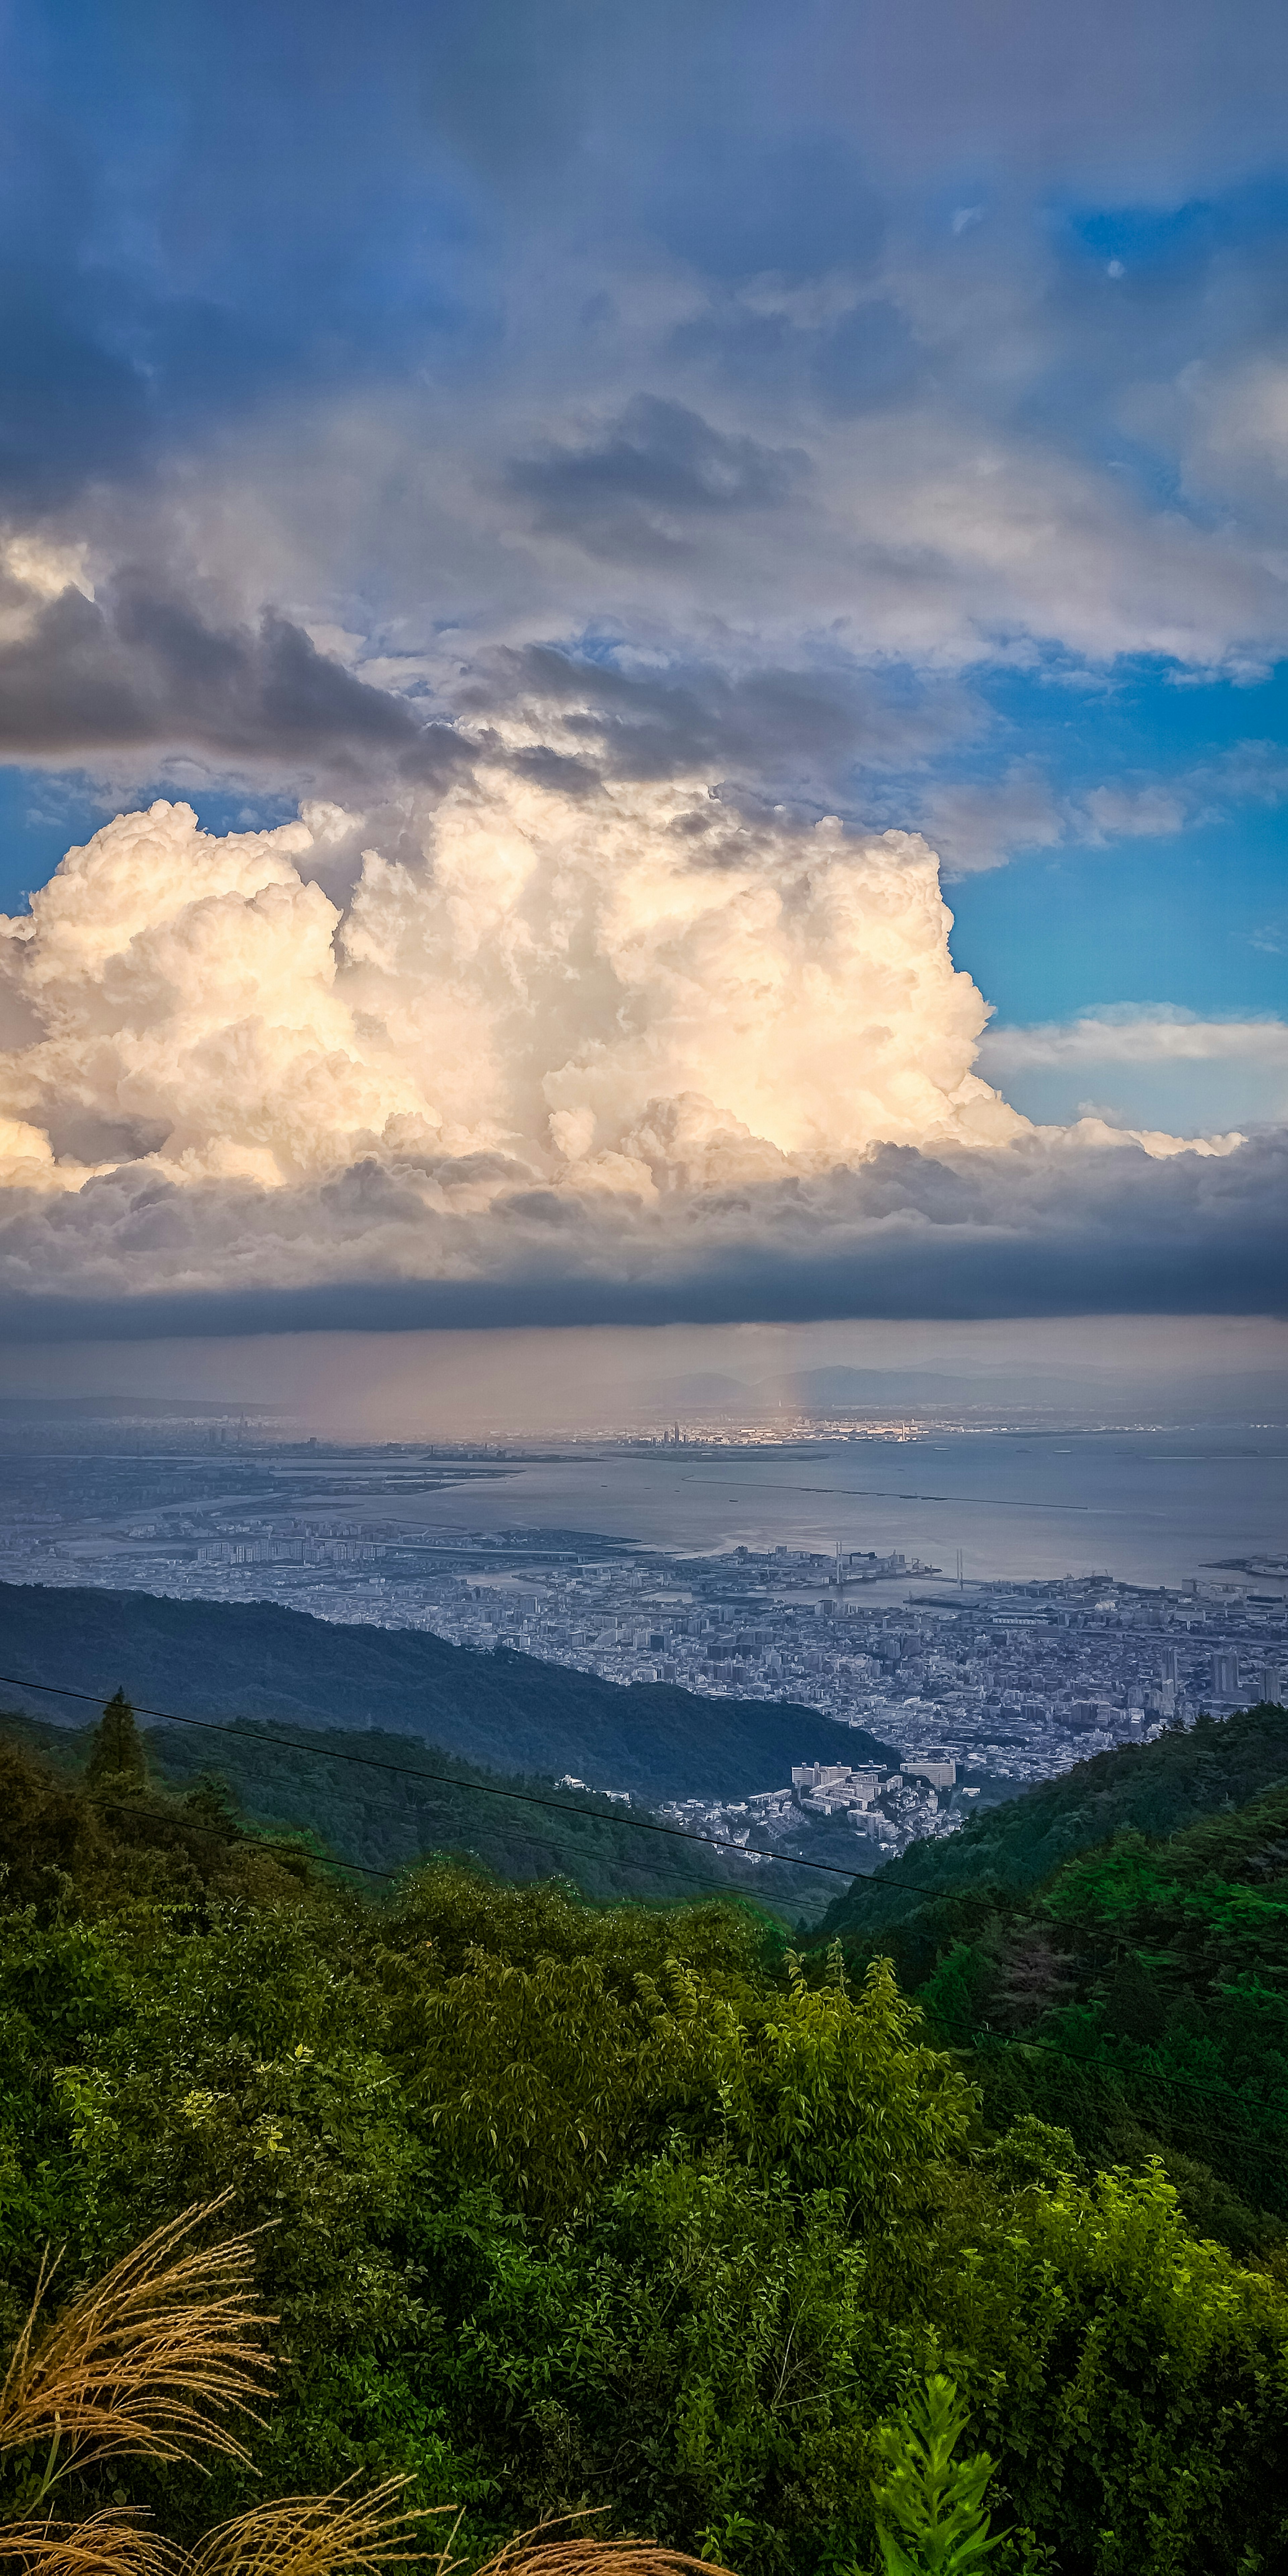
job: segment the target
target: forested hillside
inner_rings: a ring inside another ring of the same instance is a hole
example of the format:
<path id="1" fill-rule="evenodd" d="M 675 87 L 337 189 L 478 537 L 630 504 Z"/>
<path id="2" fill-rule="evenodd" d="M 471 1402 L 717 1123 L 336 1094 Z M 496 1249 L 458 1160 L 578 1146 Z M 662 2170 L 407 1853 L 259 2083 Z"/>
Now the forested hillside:
<path id="1" fill-rule="evenodd" d="M 246 1722 L 216 1733 L 163 1725 L 139 1730 L 148 1776 L 160 1796 L 132 1802 L 118 1823 L 144 1845 L 169 1835 L 177 1811 L 165 1791 L 184 1793 L 189 1816 L 219 1822 L 226 1841 L 285 1837 L 380 1879 L 435 1854 L 466 1858 L 515 1883 L 565 1877 L 588 1898 L 648 1901 L 754 1889 L 757 1899 L 792 1920 L 817 1914 L 826 1878 L 771 1861 L 752 1870 L 713 1849 L 639 1829 L 653 1820 L 637 1806 L 628 1825 L 619 1803 L 541 1781 L 506 1778 L 411 1738 L 375 1730 L 278 1740 Z M 69 1786 L 79 1783 L 96 1728 L 70 1729 L 0 1711 L 0 1741 L 34 1754 Z M 14 1828 L 0 1819 L 0 1858 L 12 1871 L 22 1868 L 22 1852 L 11 1848 Z M 445 1768 L 456 1786 L 422 1777 L 431 1768 Z M 214 1806 L 209 1785 L 212 1773 L 224 1784 Z"/>
<path id="2" fill-rule="evenodd" d="M 938 1897 L 905 1885 L 888 1924 L 878 1922 L 877 1882 L 831 1909 L 858 1970 L 870 1956 L 890 1955 L 904 1986 L 924 2006 L 932 2029 L 980 2086 L 986 2121 L 999 2131 L 1025 2111 L 1066 2127 L 1089 2162 L 1106 2166 L 1162 2151 L 1195 2223 L 1243 2249 L 1283 2244 L 1288 2213 L 1288 1713 L 1264 1705 L 1220 1723 L 1207 1721 L 1129 1756 L 1106 1756 L 983 1821 L 952 1857 L 973 1853 L 977 1876 L 958 1867 Z M 935 1883 L 938 1854 L 919 1848 L 886 1877 Z M 1037 1869 L 1062 1843 L 1075 1853 L 1034 1885 Z M 1250 1783 L 1261 1793 L 1235 1804 Z M 1025 1812 L 1042 1830 L 1024 1832 Z"/>
<path id="3" fill-rule="evenodd" d="M 229 1605 L 102 1590 L 0 1585 L 0 1673 L 87 1692 L 101 1702 L 119 1683 L 138 1707 L 188 1716 L 259 1719 L 295 1733 L 308 1728 L 368 1729 L 413 1736 L 498 1772 L 555 1777 L 571 1771 L 597 1790 L 619 1789 L 643 1798 L 739 1796 L 785 1783 L 793 1761 L 898 1760 L 889 1748 L 814 1711 L 790 1703 L 707 1698 L 668 1685 L 621 1687 L 594 1676 L 510 1652 L 484 1653 L 452 1645 L 424 1631 L 335 1624 L 265 1603 Z M 83 1724 L 84 1708 L 6 1689 L 4 1695 L 33 1714 L 57 1713 Z"/>
<path id="4" fill-rule="evenodd" d="M 1161 2170 L 1096 2175 L 1066 2131 L 1032 2118 L 990 2124 L 962 2064 L 936 2048 L 884 1964 L 848 1979 L 837 1957 L 802 1966 L 773 1925 L 729 1906 L 597 1909 L 558 1889 L 511 1890 L 456 1867 L 427 1868 L 381 1905 L 325 1884 L 304 1856 L 276 1857 L 239 1840 L 213 1787 L 191 1802 L 150 1791 L 127 1710 L 106 1715 L 79 1785 L 13 1747 L 3 1755 L 0 1908 L 0 2326 L 13 2344 L 49 2242 L 66 2249 L 45 2313 L 177 2213 L 231 2194 L 209 2227 L 247 2229 L 276 2370 L 238 2431 L 251 2458 L 90 2460 L 58 2489 L 73 2536 L 133 2503 L 185 2543 L 254 2501 L 262 2521 L 276 2499 L 404 2473 L 411 2505 L 463 2512 L 456 2549 L 469 2568 L 501 2537 L 590 2504 L 605 2533 L 630 2531 L 721 2558 L 741 2576 L 862 2576 L 876 2564 L 874 2480 L 888 2496 L 891 2427 L 947 2359 L 963 2396 L 968 2446 L 991 2453 L 998 2576 L 1207 2576 L 1211 2568 L 1282 2569 L 1288 2544 L 1281 2469 L 1288 2362 L 1288 2297 L 1273 2247 L 1245 2262 L 1191 2234 Z M 58 2465 L 0 2445 L 0 2519 L 11 2518 Z M 1237 1829 L 1237 1865 L 1278 1864 L 1266 1824 Z M 1207 1887 L 1209 1853 L 1196 1844 L 1169 1905 Z M 1120 1904 L 1113 1870 L 1090 1875 L 1083 1910 Z"/>
<path id="5" fill-rule="evenodd" d="M 1288 1710 L 1263 1703 L 1221 1722 L 1202 1717 L 1193 1730 L 1172 1729 L 1150 1743 L 1106 1752 L 975 1817 L 958 1834 L 939 1842 L 915 1844 L 869 1881 L 858 1881 L 832 1904 L 820 1929 L 826 1935 L 880 1938 L 924 1903 L 927 1889 L 947 1894 L 993 1880 L 1013 1890 L 1035 1886 L 1075 1855 L 1126 1829 L 1158 1836 L 1186 1827 L 1225 1805 L 1240 1806 L 1288 1775 Z"/>

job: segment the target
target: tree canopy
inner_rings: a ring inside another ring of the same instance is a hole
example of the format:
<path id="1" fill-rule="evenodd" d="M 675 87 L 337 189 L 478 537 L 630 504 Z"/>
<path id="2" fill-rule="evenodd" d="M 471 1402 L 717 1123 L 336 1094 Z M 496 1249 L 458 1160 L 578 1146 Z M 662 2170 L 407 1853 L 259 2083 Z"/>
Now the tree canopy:
<path id="1" fill-rule="evenodd" d="M 782 1924 L 727 1903 L 594 1905 L 566 1883 L 514 1887 L 449 1857 L 425 1863 L 377 1902 L 344 1885 L 298 1840 L 267 1851 L 216 1789 L 104 1796 L 13 1743 L 4 1751 L 7 1876 L 0 1899 L 0 2325 L 18 2337 L 47 2243 L 60 2246 L 69 2283 L 94 2280 L 147 2232 L 227 2193 L 230 2224 L 254 2240 L 258 2303 L 272 2324 L 275 2403 L 237 2428 L 251 2459 L 141 2464 L 122 2491 L 183 2543 L 263 2500 L 406 2475 L 410 2504 L 458 2511 L 467 2562 L 546 2517 L 594 2507 L 597 2527 L 720 2557 L 741 2576 L 837 2576 L 877 2565 L 879 2523 L 904 2546 L 916 2498 L 894 2510 L 892 2460 L 936 2372 L 956 2384 L 953 2440 L 969 2484 L 986 2454 L 996 2568 L 1120 2576 L 1204 2576 L 1212 2564 L 1282 2565 L 1288 2537 L 1278 2472 L 1288 2371 L 1286 2270 L 1264 2231 L 1236 2248 L 1186 2220 L 1187 2176 L 1142 2133 L 1106 2168 L 1018 2082 L 1009 2096 L 985 2071 L 1030 2063 L 1005 2037 L 947 2045 L 941 1997 L 914 2001 L 886 1957 L 796 1956 Z M 1257 1937 L 1246 1899 L 1272 1897 L 1279 1819 L 1267 1810 L 1219 1827 L 1244 1874 L 1213 1895 L 1210 1846 L 1110 1850 L 1033 1918 L 1051 1952 L 1160 1905 L 1175 1941 L 1235 1946 Z M 91 2471 L 68 2487 L 75 2516 L 113 2508 L 118 2470 Z M 0 2511 L 18 2509 L 32 2462 L 0 2464 Z M 1130 1981 L 1113 2008 L 1127 2022 L 1142 2008 Z"/>

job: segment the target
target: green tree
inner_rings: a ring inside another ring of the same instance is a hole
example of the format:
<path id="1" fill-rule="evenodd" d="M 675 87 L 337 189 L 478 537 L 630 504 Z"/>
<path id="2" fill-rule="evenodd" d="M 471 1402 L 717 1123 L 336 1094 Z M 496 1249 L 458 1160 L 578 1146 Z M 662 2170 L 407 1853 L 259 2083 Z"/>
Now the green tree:
<path id="1" fill-rule="evenodd" d="M 930 2164 L 964 2152 L 975 2114 L 977 2096 L 944 2056 L 925 2044 L 921 2011 L 900 1993 L 888 1960 L 872 1960 L 857 1992 L 851 1993 L 839 1944 L 831 1945 L 823 1984 L 811 1987 L 799 1959 L 788 1955 L 786 1990 L 767 2001 L 760 2029 L 744 2035 L 730 2020 L 719 2078 L 726 2119 L 754 2171 L 780 2173 L 798 2190 L 838 2189 L 846 2196 L 858 2222 L 910 2250 Z"/>
<path id="2" fill-rule="evenodd" d="M 147 1784 L 145 1754 L 132 1707 L 120 1687 L 104 1708 L 91 1745 L 85 1771 L 86 1783 L 91 1792 L 131 1793 L 143 1791 Z"/>
<path id="3" fill-rule="evenodd" d="M 1167 2021 L 1166 2007 L 1147 1966 L 1135 1952 L 1128 1951 L 1115 1969 L 1106 1994 L 1106 2026 L 1111 2033 L 1146 2045 L 1161 2038 Z"/>
<path id="4" fill-rule="evenodd" d="M 968 2355 L 972 2408 L 1019 2526 L 1053 2547 L 1068 2576 L 1205 2576 L 1213 2566 L 1276 2569 L 1287 2564 L 1288 2528 L 1278 2477 L 1288 2376 L 1288 2306 L 1270 2274 L 1241 2268 L 1220 2245 L 1196 2238 L 1184 2224 L 1176 2191 L 1156 2163 L 1144 2175 L 1121 2172 L 1027 2188 L 962 2214 L 959 2255 L 943 2264 L 937 2325 L 941 2350 Z"/>
<path id="5" fill-rule="evenodd" d="M 994 1963 L 968 1942 L 956 1941 L 919 1992 L 918 2000 L 934 2030 L 950 2048 L 969 2048 L 986 2016 L 997 1982 Z"/>

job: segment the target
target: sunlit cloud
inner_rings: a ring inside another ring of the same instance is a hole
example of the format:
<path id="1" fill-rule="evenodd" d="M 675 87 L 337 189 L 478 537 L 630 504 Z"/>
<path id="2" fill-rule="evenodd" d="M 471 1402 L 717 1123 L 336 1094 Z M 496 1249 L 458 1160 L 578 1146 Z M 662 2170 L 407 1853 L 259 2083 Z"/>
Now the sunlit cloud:
<path id="1" fill-rule="evenodd" d="M 1192 1138 L 1090 1118 L 1039 1129 L 975 1071 L 988 1005 L 952 958 L 935 854 L 917 836 L 745 821 L 690 784 L 577 791 L 482 762 L 447 792 L 382 815 L 317 804 L 283 828 L 212 838 L 183 804 L 120 817 L 74 851 L 3 938 L 10 1045 L 0 1064 L 6 1180 L 0 1284 L 38 1325 L 53 1297 L 108 1307 L 231 1315 L 434 1321 L 495 1311 L 497 1320 L 723 1314 L 987 1310 L 989 1302 L 1118 1301 L 1147 1240 L 1146 1276 L 1184 1250 L 1187 1288 L 1227 1301 L 1217 1277 L 1241 1244 L 1243 1294 L 1264 1255 L 1266 1163 L 1234 1134 Z M 1199 1046 L 1189 1021 L 1145 1020 L 1154 1048 Z"/>

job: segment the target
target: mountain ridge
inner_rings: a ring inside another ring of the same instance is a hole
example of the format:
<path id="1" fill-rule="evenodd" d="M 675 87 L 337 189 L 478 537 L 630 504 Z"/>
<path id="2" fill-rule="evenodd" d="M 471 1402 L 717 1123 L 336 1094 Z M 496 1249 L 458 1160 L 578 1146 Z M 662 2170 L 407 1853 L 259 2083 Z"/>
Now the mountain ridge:
<path id="1" fill-rule="evenodd" d="M 573 1770 L 594 1790 L 624 1790 L 638 1797 L 739 1797 L 786 1783 L 793 1761 L 897 1762 L 897 1754 L 880 1740 L 797 1703 L 705 1697 L 669 1684 L 622 1684 L 517 1653 L 457 1646 L 427 1631 L 334 1623 L 267 1602 L 223 1603 L 93 1588 L 0 1585 L 0 1669 L 17 1677 L 13 1704 L 47 1716 L 59 1707 L 57 1696 L 20 1687 L 44 1681 L 105 1698 L 120 1684 L 136 1706 L 164 1718 L 236 1718 L 308 1732 L 381 1728 L 508 1774 L 554 1777 Z M 64 1722 L 83 1724 L 83 1707 L 63 1702 Z"/>

